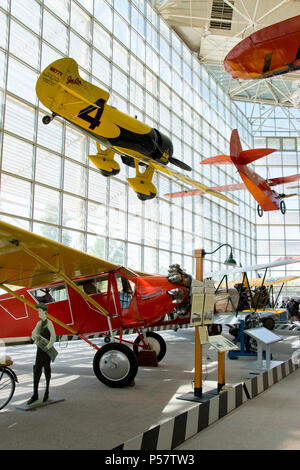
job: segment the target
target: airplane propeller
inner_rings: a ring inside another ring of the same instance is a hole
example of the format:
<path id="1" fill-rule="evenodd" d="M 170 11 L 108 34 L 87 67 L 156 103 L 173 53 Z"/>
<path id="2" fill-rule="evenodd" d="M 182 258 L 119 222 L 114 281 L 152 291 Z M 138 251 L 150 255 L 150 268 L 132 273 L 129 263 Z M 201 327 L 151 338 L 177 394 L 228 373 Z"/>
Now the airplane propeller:
<path id="1" fill-rule="evenodd" d="M 169 156 L 169 162 L 177 166 L 182 169 L 187 171 L 191 171 L 192 169 L 189 165 L 181 161 L 176 158 L 171 156 L 170 158 Z"/>

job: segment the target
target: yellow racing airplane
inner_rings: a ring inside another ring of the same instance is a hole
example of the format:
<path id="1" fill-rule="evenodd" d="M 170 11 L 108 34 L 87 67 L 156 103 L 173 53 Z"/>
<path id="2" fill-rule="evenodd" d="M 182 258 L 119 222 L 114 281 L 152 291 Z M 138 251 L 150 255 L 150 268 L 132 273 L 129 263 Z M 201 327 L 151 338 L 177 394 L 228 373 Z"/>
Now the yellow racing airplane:
<path id="1" fill-rule="evenodd" d="M 111 176 L 119 173 L 120 167 L 114 158 L 115 154 L 119 154 L 124 164 L 136 169 L 136 177 L 126 179 L 140 200 L 145 200 L 155 198 L 157 191 L 152 181 L 155 170 L 159 171 L 188 184 L 207 193 L 234 204 L 237 204 L 226 196 L 167 166 L 169 162 L 189 172 L 191 169 L 187 164 L 173 157 L 173 146 L 171 140 L 159 131 L 119 111 L 106 103 L 110 97 L 108 92 L 84 80 L 79 74 L 78 65 L 73 58 L 63 58 L 51 63 L 40 75 L 36 84 L 36 92 L 41 103 L 51 111 L 52 115 L 43 116 L 43 124 L 49 124 L 56 115 L 73 124 L 87 135 L 95 139 L 97 146 L 97 154 L 88 157 L 104 176 Z M 101 149 L 100 144 L 106 148 Z"/>

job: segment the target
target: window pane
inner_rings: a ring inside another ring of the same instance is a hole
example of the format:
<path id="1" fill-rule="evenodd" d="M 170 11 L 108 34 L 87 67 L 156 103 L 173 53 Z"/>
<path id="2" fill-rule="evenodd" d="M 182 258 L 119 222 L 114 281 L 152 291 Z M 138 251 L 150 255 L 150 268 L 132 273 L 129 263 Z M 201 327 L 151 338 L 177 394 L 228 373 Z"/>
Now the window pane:
<path id="1" fill-rule="evenodd" d="M 62 153 L 63 131 L 63 125 L 58 119 L 54 119 L 49 125 L 44 125 L 42 122 L 42 118 L 45 113 L 39 113 L 38 120 L 38 140 L 37 138 L 38 144 L 55 151 Z"/>
<path id="2" fill-rule="evenodd" d="M 44 0 L 45 5 L 52 11 L 60 18 L 64 21 L 67 22 L 69 21 L 69 1 L 71 0 L 60 0 L 59 2 L 51 0 Z"/>
<path id="3" fill-rule="evenodd" d="M 116 264 L 124 265 L 125 263 L 125 246 L 124 242 L 109 239 L 109 247 L 108 251 L 109 255 L 109 261 L 110 261 Z"/>
<path id="4" fill-rule="evenodd" d="M 90 47 L 82 40 L 75 34 L 71 32 L 70 35 L 70 42 L 69 55 L 82 67 L 87 70 L 89 70 L 90 60 Z"/>
<path id="5" fill-rule="evenodd" d="M 79 34 L 88 41 L 92 40 L 91 39 L 91 29 L 90 16 L 87 14 L 73 2 L 71 4 L 71 27 Z"/>
<path id="6" fill-rule="evenodd" d="M 97 235 L 106 235 L 107 231 L 107 226 L 106 207 L 105 205 L 88 202 L 88 212 L 87 229 L 88 231 Z"/>
<path id="7" fill-rule="evenodd" d="M 71 230 L 67 230 L 63 229 L 62 232 L 62 243 L 66 245 L 81 251 L 85 250 L 84 249 L 84 234 L 80 232 L 76 232 Z"/>
<path id="8" fill-rule="evenodd" d="M 3 175 L 1 182 L 1 187 L 0 210 L 3 212 L 13 214 L 19 216 L 26 217 L 30 217 L 31 195 L 31 183 L 7 175 Z"/>
<path id="9" fill-rule="evenodd" d="M 37 37 L 36 37 L 27 30 L 12 20 L 11 22 L 10 37 L 10 52 L 15 55 L 21 58 L 25 62 L 31 65 L 37 69 L 38 67 L 39 41 Z"/>
<path id="10" fill-rule="evenodd" d="M 93 59 L 92 72 L 94 76 L 102 82 L 108 87 L 110 86 L 111 78 L 111 65 L 109 61 L 95 51 L 93 51 Z"/>
<path id="11" fill-rule="evenodd" d="M 139 217 L 134 216 L 129 214 L 128 217 L 128 240 L 139 243 L 142 243 L 142 219 Z"/>
<path id="12" fill-rule="evenodd" d="M 8 66 L 7 89 L 11 92 L 34 104 L 37 103 L 37 96 L 35 91 L 35 87 L 38 76 L 38 74 L 34 72 L 27 67 L 11 57 L 9 59 Z M 22 78 L 20 81 L 20 76 Z"/>
<path id="13" fill-rule="evenodd" d="M 59 192 L 37 185 L 35 186 L 34 203 L 34 219 L 55 224 L 59 224 L 59 210 L 60 206 L 59 201 Z"/>
<path id="14" fill-rule="evenodd" d="M 130 36 L 130 32 L 129 27 L 126 21 L 125 21 L 116 13 L 115 12 L 114 19 L 114 36 L 118 38 L 118 40 L 128 47 L 129 47 Z"/>
<path id="15" fill-rule="evenodd" d="M 64 53 L 68 52 L 67 51 L 67 42 L 68 38 L 66 26 L 51 14 L 45 10 L 44 12 L 43 35 L 44 39 L 48 41 L 52 46 L 60 50 Z"/>
<path id="16" fill-rule="evenodd" d="M 127 265 L 133 270 L 141 271 L 141 248 L 140 246 L 129 243 L 128 244 L 128 254 Z"/>
<path id="17" fill-rule="evenodd" d="M 65 152 L 68 157 L 81 162 L 85 162 L 87 158 L 87 140 L 86 136 L 68 127 L 66 129 L 66 139 L 65 148 L 66 148 Z"/>
<path id="18" fill-rule="evenodd" d="M 94 3 L 94 15 L 97 20 L 101 23 L 110 31 L 112 31 L 112 11 L 111 9 L 104 0 L 95 0 Z"/>
<path id="19" fill-rule="evenodd" d="M 84 228 L 85 201 L 79 198 L 78 198 L 64 194 L 63 199 L 63 225 L 80 230 Z"/>
<path id="20" fill-rule="evenodd" d="M 0 39 L 0 46 L 6 49 L 7 45 L 7 28 L 8 16 L 3 13 L 0 10 L 0 28 L 1 32 Z"/>
<path id="21" fill-rule="evenodd" d="M 36 156 L 36 181 L 52 186 L 59 188 L 61 185 L 61 157 L 52 153 L 49 151 L 38 148 Z M 51 178 L 48 176 L 51 175 Z"/>
<path id="22" fill-rule="evenodd" d="M 106 258 L 105 253 L 105 239 L 101 237 L 90 235 L 88 233 L 87 238 L 87 252 L 92 255 L 100 258 L 104 259 Z"/>
<path id="23" fill-rule="evenodd" d="M 114 67 L 113 66 L 112 84 L 112 88 L 126 99 L 128 98 L 128 80 L 126 75 L 121 72 L 121 71 Z"/>
<path id="24" fill-rule="evenodd" d="M 68 161 L 70 160 L 65 160 L 64 175 L 64 190 L 69 192 L 75 194 L 83 196 L 85 193 L 85 181 L 86 169 L 82 166 L 75 163 Z"/>
<path id="25" fill-rule="evenodd" d="M 129 72 L 128 55 L 126 48 L 121 45 L 115 40 L 113 42 L 113 59 L 114 63 L 118 65 L 124 72 Z"/>
<path id="26" fill-rule="evenodd" d="M 21 140 L 8 135 L 4 134 L 3 146 L 2 165 L 2 170 L 6 171 L 25 177 L 30 178 L 32 177 L 33 161 L 33 154 L 34 150 L 32 145 Z"/>
<path id="27" fill-rule="evenodd" d="M 109 34 L 101 27 L 96 23 L 94 23 L 93 44 L 94 48 L 95 47 L 102 53 L 108 57 L 111 57 L 112 53 L 111 38 Z"/>
<path id="28" fill-rule="evenodd" d="M 109 232 L 110 236 L 116 238 L 120 239 L 125 240 L 126 236 L 125 234 L 126 232 L 126 220 L 125 213 L 116 209 L 110 208 L 109 209 Z"/>
<path id="29" fill-rule="evenodd" d="M 107 179 L 100 174 L 102 173 L 90 170 L 88 178 L 89 178 L 88 183 L 88 198 L 98 202 L 106 203 L 107 185 Z"/>
<path id="30" fill-rule="evenodd" d="M 16 100 L 6 97 L 5 120 L 5 126 L 6 130 L 23 137 L 27 139 L 34 140 L 34 130 L 35 114 L 32 108 L 21 103 Z"/>
<path id="31" fill-rule="evenodd" d="M 40 30 L 41 22 L 41 16 L 40 5 L 34 1 L 30 0 L 22 0 L 21 2 L 11 1 L 11 11 L 12 15 L 16 17 L 23 23 L 27 26 L 34 31 L 39 34 Z M 27 13 L 30 12 L 30 14 Z"/>
<path id="32" fill-rule="evenodd" d="M 157 274 L 158 272 L 157 259 L 157 250 L 154 249 L 149 247 L 144 247 L 144 272 L 148 273 L 149 274 Z"/>

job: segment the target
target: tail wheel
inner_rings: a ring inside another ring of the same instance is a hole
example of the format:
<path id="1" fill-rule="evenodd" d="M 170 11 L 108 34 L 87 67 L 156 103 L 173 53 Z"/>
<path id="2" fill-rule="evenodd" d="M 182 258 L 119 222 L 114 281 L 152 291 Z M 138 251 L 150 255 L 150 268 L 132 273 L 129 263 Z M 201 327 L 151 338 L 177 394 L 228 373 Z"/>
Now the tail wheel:
<path id="1" fill-rule="evenodd" d="M 286 212 L 286 206 L 284 200 L 281 200 L 280 203 L 280 209 L 282 214 L 285 214 Z"/>
<path id="2" fill-rule="evenodd" d="M 146 336 L 148 339 L 148 344 L 150 348 L 150 350 L 154 350 L 156 353 L 158 363 L 162 360 L 166 353 L 166 344 L 163 338 L 158 334 L 157 333 L 148 331 L 147 333 L 146 331 Z M 140 347 L 139 349 L 138 345 L 133 345 L 133 350 L 137 358 Z M 139 344 L 141 341 L 141 337 L 138 336 L 135 340 L 135 343 Z"/>
<path id="3" fill-rule="evenodd" d="M 262 217 L 263 213 L 263 210 L 259 204 L 257 207 L 257 212 L 259 217 Z"/>
<path id="4" fill-rule="evenodd" d="M 138 368 L 138 364 L 137 357 L 129 347 L 119 343 L 110 343 L 102 346 L 97 352 L 94 357 L 93 364 L 93 369 L 96 376 L 101 382 L 108 386 L 116 388 L 130 385 L 137 374 Z"/>

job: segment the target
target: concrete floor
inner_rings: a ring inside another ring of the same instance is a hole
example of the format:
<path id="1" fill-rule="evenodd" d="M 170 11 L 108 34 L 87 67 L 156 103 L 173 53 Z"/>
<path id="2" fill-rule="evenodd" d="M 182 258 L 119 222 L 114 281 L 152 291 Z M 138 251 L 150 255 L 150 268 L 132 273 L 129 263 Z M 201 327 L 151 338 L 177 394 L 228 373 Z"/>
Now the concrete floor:
<path id="1" fill-rule="evenodd" d="M 21 346 L 8 348 L 7 352 L 14 360 L 13 367 L 19 379 L 13 399 L 5 409 L 0 411 L 0 450 L 29 450 L 50 449 L 63 450 L 112 449 L 156 425 L 161 424 L 173 417 L 198 405 L 197 403 L 176 399 L 182 395 L 193 391 L 194 369 L 194 328 L 160 332 L 167 342 L 167 354 L 158 367 L 139 367 L 134 386 L 122 389 L 113 389 L 105 386 L 94 376 L 92 365 L 94 349 L 81 341 L 74 341 L 55 345 L 60 353 L 52 367 L 50 394 L 51 398 L 64 398 L 61 402 L 28 411 L 23 411 L 15 407 L 24 403 L 32 395 L 32 371 L 36 350 L 35 346 Z M 254 399 L 244 404 L 181 445 L 178 449 L 278 449 L 299 448 L 300 420 L 298 392 L 300 381 L 299 369 Z M 217 351 L 206 344 L 203 348 L 203 392 L 215 389 L 217 381 Z M 226 359 L 226 384 L 232 386 L 242 382 L 246 374 L 245 369 L 255 358 L 240 358 L 234 361 Z M 300 336 L 283 336 L 283 340 L 272 347 L 273 360 L 286 361 L 300 346 Z M 40 387 L 42 397 L 44 385 L 42 378 Z M 102 340 L 98 338 L 97 343 L 102 345 Z"/>

